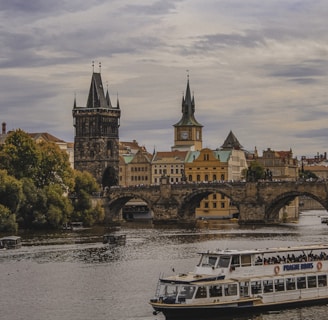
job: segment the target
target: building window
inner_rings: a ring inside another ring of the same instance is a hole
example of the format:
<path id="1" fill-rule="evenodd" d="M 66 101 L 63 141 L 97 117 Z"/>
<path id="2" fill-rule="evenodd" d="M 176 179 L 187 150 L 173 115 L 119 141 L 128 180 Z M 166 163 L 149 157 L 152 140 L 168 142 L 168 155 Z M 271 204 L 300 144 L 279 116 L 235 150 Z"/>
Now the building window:
<path id="1" fill-rule="evenodd" d="M 197 175 L 197 182 L 201 181 L 200 180 L 200 175 Z"/>

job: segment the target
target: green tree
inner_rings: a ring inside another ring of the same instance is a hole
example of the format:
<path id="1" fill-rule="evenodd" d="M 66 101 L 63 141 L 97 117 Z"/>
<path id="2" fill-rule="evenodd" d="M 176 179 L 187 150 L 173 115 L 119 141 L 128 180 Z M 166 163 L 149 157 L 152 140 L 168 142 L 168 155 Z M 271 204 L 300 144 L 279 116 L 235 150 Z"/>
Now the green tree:
<path id="1" fill-rule="evenodd" d="M 247 171 L 246 176 L 246 180 L 249 182 L 255 182 L 259 180 L 264 178 L 264 169 L 262 165 L 255 161 L 252 161 Z"/>
<path id="2" fill-rule="evenodd" d="M 6 139 L 4 144 L 2 150 L 0 157 L 1 168 L 7 170 L 9 175 L 11 175 L 19 179 L 26 177 L 34 178 L 36 173 L 40 157 L 37 146 L 33 139 L 26 133 L 20 129 L 11 132 Z"/>
<path id="3" fill-rule="evenodd" d="M 0 170 L 0 204 L 1 204 L 8 208 L 12 213 L 16 213 L 18 211 L 20 203 L 21 203 L 23 195 L 22 192 L 22 184 L 18 180 L 13 177 L 9 175 L 8 175 L 6 170 Z"/>
<path id="4" fill-rule="evenodd" d="M 70 165 L 69 161 L 69 157 L 67 153 L 59 148 L 56 144 L 47 142 L 41 142 L 38 146 L 40 154 L 40 159 L 37 170 L 36 177 L 36 183 L 38 187 L 48 186 L 51 184 L 56 184 L 61 185 L 63 191 L 67 191 L 67 189 L 71 189 L 74 184 L 73 170 Z"/>
<path id="5" fill-rule="evenodd" d="M 47 206 L 47 196 L 44 189 L 38 188 L 35 184 L 33 180 L 29 178 L 21 178 L 23 196 L 21 202 L 19 211 L 17 215 L 17 221 L 20 227 L 26 228 L 30 228 L 36 225 L 42 225 L 42 223 L 35 223 L 35 221 L 41 221 L 39 220 L 45 221 L 45 219 L 41 218 L 46 210 Z"/>
<path id="6" fill-rule="evenodd" d="M 318 180 L 318 176 L 316 174 L 309 170 L 304 170 L 299 172 L 299 177 L 306 180 L 310 179 L 313 180 Z"/>
<path id="7" fill-rule="evenodd" d="M 103 221 L 104 217 L 104 210 L 99 204 L 94 207 L 92 204 L 92 195 L 100 192 L 100 188 L 93 176 L 89 172 L 83 171 L 84 172 L 75 171 L 75 182 L 73 196 L 74 194 L 73 203 L 74 207 L 74 211 L 72 215 L 72 220 L 77 221 L 82 221 L 85 225 L 90 226 L 96 223 Z"/>
<path id="8" fill-rule="evenodd" d="M 16 233 L 18 229 L 18 224 L 16 223 L 16 219 L 15 214 L 12 213 L 8 208 L 1 204 L 0 205 L 0 231 L 3 232 L 11 232 Z"/>
<path id="9" fill-rule="evenodd" d="M 17 213 L 17 221 L 20 227 L 28 228 L 35 227 L 44 227 L 51 228 L 60 226 L 64 222 L 70 220 L 73 207 L 67 196 L 69 190 L 72 190 L 74 186 L 74 177 L 73 170 L 70 165 L 68 155 L 56 145 L 54 143 L 42 142 L 38 144 L 26 133 L 20 129 L 10 133 L 0 151 L 0 168 L 8 170 L 8 176 L 2 179 L 9 180 L 10 176 L 17 178 L 21 184 L 19 185 L 13 180 L 5 184 L 1 182 L 0 191 L 0 196 L 5 195 L 4 199 L 1 203 L 9 208 L 13 213 Z M 21 189 L 21 193 L 17 192 Z"/>
<path id="10" fill-rule="evenodd" d="M 73 211 L 73 207 L 68 197 L 62 195 L 62 191 L 60 185 L 51 185 L 46 187 L 47 206 L 45 214 L 47 223 L 50 227 L 58 227 L 70 220 Z"/>

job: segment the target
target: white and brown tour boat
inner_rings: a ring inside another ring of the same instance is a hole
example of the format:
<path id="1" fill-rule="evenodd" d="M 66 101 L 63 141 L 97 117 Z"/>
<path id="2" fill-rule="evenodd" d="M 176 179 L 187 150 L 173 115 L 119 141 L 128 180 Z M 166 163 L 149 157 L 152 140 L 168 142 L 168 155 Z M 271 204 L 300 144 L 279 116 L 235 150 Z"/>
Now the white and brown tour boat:
<path id="1" fill-rule="evenodd" d="M 275 310 L 286 307 L 303 306 L 309 304 L 328 303 L 328 288 L 327 284 L 328 270 L 328 245 L 322 244 L 302 246 L 246 250 L 222 250 L 202 252 L 200 260 L 194 271 L 165 277 L 161 276 L 158 283 L 155 296 L 150 302 L 155 314 L 162 312 L 169 319 L 176 319 L 212 316 L 217 316 L 221 314 L 234 313 L 250 311 Z"/>

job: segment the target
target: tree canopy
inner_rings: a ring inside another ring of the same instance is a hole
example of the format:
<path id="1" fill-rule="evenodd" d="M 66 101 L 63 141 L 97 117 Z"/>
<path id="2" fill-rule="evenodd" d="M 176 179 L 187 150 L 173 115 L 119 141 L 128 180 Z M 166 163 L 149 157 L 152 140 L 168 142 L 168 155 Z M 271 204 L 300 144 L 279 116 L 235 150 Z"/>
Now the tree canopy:
<path id="1" fill-rule="evenodd" d="M 10 133 L 0 148 L 0 231 L 12 231 L 17 230 L 17 226 L 24 228 L 56 228 L 81 216 L 89 225 L 102 220 L 102 211 L 100 207 L 92 208 L 90 195 L 100 190 L 96 181 L 89 173 L 82 173 L 71 168 L 68 155 L 65 151 L 61 150 L 56 144 L 49 142 L 36 143 L 27 133 L 19 129 Z M 71 191 L 81 195 L 78 201 L 73 203 L 68 195 Z M 74 215 L 73 210 L 78 210 Z"/>

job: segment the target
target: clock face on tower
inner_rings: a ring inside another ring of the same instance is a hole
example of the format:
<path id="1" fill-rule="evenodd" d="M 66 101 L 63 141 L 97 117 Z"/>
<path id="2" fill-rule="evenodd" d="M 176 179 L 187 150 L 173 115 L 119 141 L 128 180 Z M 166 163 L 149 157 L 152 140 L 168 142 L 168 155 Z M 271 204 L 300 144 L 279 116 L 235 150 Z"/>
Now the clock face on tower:
<path id="1" fill-rule="evenodd" d="M 181 139 L 186 140 L 188 139 L 188 132 L 187 131 L 183 131 L 179 134 L 181 134 Z"/>

